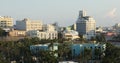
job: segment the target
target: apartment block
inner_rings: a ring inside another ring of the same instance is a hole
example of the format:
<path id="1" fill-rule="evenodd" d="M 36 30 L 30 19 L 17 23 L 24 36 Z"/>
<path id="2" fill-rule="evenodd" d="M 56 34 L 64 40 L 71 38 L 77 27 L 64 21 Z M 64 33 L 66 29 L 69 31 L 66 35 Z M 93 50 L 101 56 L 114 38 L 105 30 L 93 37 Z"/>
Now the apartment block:
<path id="1" fill-rule="evenodd" d="M 42 30 L 42 22 L 39 20 L 31 20 L 27 18 L 24 19 L 19 21 L 16 21 L 16 29 L 19 30 L 23 30 L 27 31 L 32 30 Z"/>
<path id="2" fill-rule="evenodd" d="M 9 28 L 13 27 L 13 18 L 7 16 L 1 17 L 0 15 L 0 27 L 3 28 Z"/>

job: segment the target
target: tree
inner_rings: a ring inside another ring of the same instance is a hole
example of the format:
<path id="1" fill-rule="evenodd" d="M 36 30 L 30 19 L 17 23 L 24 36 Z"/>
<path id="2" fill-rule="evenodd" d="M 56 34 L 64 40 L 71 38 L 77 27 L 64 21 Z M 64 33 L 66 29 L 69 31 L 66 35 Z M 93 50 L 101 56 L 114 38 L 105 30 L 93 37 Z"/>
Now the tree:
<path id="1" fill-rule="evenodd" d="M 71 49 L 70 45 L 72 44 L 68 43 L 62 43 L 64 44 L 60 44 L 58 47 L 59 50 L 58 51 L 59 59 L 60 61 L 65 60 L 71 59 L 72 58 L 71 54 L 71 50 L 70 47 Z"/>
<path id="2" fill-rule="evenodd" d="M 94 53 L 95 56 L 94 56 L 96 60 L 100 60 L 103 53 L 101 49 L 99 48 L 95 48 Z"/>
<path id="3" fill-rule="evenodd" d="M 102 34 L 98 35 L 96 35 L 96 41 L 99 42 L 106 42 L 105 36 Z"/>
<path id="4" fill-rule="evenodd" d="M 120 34 L 118 34 L 118 35 L 113 37 L 113 40 L 120 41 Z"/>
<path id="5" fill-rule="evenodd" d="M 102 58 L 102 63 L 107 63 L 105 62 L 110 63 L 116 63 L 120 60 L 117 59 L 120 59 L 120 48 L 118 47 L 116 47 L 110 43 L 106 43 L 106 47 L 105 54 L 104 58 Z"/>
<path id="6" fill-rule="evenodd" d="M 92 49 L 88 48 L 84 48 L 84 61 L 87 62 L 92 59 Z"/>
<path id="7" fill-rule="evenodd" d="M 4 31 L 6 30 L 3 30 L 1 27 L 0 30 L 0 37 L 8 36 L 6 35 L 8 34 Z"/>

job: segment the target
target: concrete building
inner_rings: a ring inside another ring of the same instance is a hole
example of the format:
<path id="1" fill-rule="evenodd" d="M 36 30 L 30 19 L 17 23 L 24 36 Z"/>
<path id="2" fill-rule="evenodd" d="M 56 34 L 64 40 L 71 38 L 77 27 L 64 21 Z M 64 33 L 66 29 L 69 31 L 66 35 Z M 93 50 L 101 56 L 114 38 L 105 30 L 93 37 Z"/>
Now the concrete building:
<path id="1" fill-rule="evenodd" d="M 38 20 L 31 20 L 27 18 L 23 19 L 25 20 L 16 21 L 16 29 L 19 30 L 23 30 L 27 31 L 32 30 L 42 30 L 42 22 Z"/>
<path id="2" fill-rule="evenodd" d="M 72 25 L 66 27 L 67 30 L 76 30 L 76 23 Z"/>
<path id="3" fill-rule="evenodd" d="M 53 46 L 48 46 L 51 44 L 49 43 L 45 44 L 41 44 L 33 45 L 30 46 L 30 51 L 34 54 L 35 54 L 40 51 L 42 50 L 47 51 L 47 50 L 52 51 L 57 51 L 58 49 L 58 43 L 53 43 Z M 57 58 L 58 54 L 57 53 L 54 54 Z"/>
<path id="4" fill-rule="evenodd" d="M 30 30 L 32 31 L 28 31 L 27 34 L 28 36 L 33 37 L 38 37 L 40 39 L 57 39 L 58 37 L 58 35 L 57 31 L 44 31 L 34 30 Z"/>
<path id="5" fill-rule="evenodd" d="M 82 35 L 86 37 L 86 39 L 91 39 L 91 37 L 94 37 L 96 32 L 95 33 L 96 27 L 96 23 L 93 17 L 89 16 L 86 16 L 86 11 L 82 10 L 84 11 L 80 11 L 79 14 L 79 16 L 76 23 L 76 30 L 80 33 L 78 34 Z"/>
<path id="6" fill-rule="evenodd" d="M 9 28 L 13 27 L 13 18 L 7 16 L 1 17 L 0 15 L 0 27 L 3 28 Z"/>
<path id="7" fill-rule="evenodd" d="M 94 44 L 96 43 L 82 43 L 84 44 L 80 43 L 82 44 L 72 44 L 71 48 L 72 50 L 72 56 L 75 56 L 73 57 L 78 56 L 82 53 L 84 53 L 85 48 L 91 49 L 92 53 L 93 58 L 94 57 L 94 53 L 96 48 L 102 50 L 100 51 L 104 52 L 106 48 L 106 44 L 102 44 L 98 43 Z"/>
<path id="8" fill-rule="evenodd" d="M 71 30 L 65 30 L 63 33 L 63 38 L 67 39 L 72 40 L 80 38 L 77 31 Z"/>
<path id="9" fill-rule="evenodd" d="M 56 31 L 54 26 L 50 24 L 46 24 L 48 25 L 43 25 L 43 30 L 31 30 L 27 32 L 27 35 L 31 37 L 37 37 L 41 39 L 57 39 L 58 37 L 58 32 Z"/>
<path id="10" fill-rule="evenodd" d="M 55 27 L 51 24 L 45 24 L 47 25 L 43 25 L 43 31 L 55 31 Z"/>
<path id="11" fill-rule="evenodd" d="M 51 24 L 54 26 L 56 31 L 60 32 L 61 31 L 60 27 L 56 21 L 55 23 Z"/>
<path id="12" fill-rule="evenodd" d="M 102 33 L 103 31 L 102 27 L 100 26 L 98 27 L 96 27 L 96 33 Z"/>
<path id="13" fill-rule="evenodd" d="M 26 35 L 26 31 L 18 30 L 13 30 L 9 31 L 9 36 L 18 37 L 25 37 Z"/>

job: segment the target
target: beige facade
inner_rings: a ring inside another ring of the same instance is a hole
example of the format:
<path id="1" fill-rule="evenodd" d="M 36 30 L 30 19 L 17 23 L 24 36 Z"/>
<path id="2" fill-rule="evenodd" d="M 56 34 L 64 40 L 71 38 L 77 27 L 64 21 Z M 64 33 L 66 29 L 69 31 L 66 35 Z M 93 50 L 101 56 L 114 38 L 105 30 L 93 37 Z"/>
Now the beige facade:
<path id="1" fill-rule="evenodd" d="M 26 36 L 26 31 L 17 30 L 13 30 L 9 32 L 9 36 L 18 37 L 22 37 Z"/>
<path id="2" fill-rule="evenodd" d="M 63 38 L 72 40 L 80 38 L 77 31 L 71 30 L 67 30 L 63 32 Z"/>
<path id="3" fill-rule="evenodd" d="M 3 28 L 9 28 L 13 27 L 13 18 L 5 16 L 4 17 L 0 17 L 0 27 Z"/>
<path id="4" fill-rule="evenodd" d="M 43 25 L 43 30 L 46 31 L 55 31 L 55 26 L 54 26 L 51 24 L 46 24 L 48 25 Z"/>
<path id="5" fill-rule="evenodd" d="M 38 20 L 32 20 L 25 18 L 25 19 L 20 21 L 16 21 L 16 29 L 19 30 L 23 30 L 27 31 L 32 30 L 42 30 L 42 22 Z"/>

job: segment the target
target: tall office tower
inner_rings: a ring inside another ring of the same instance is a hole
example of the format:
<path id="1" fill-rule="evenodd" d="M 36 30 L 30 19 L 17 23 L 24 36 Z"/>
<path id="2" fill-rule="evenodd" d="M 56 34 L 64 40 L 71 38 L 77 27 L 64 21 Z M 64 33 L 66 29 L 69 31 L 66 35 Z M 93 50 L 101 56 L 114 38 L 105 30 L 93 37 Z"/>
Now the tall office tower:
<path id="1" fill-rule="evenodd" d="M 93 17 L 89 16 L 86 16 L 86 11 L 80 11 L 79 14 L 79 16 L 76 23 L 76 29 L 79 33 L 79 35 L 85 36 L 86 39 L 91 39 L 91 37 L 95 37 L 95 35 L 96 23 Z"/>
<path id="2" fill-rule="evenodd" d="M 23 30 L 27 31 L 32 30 L 42 30 L 42 22 L 38 20 L 31 20 L 27 18 L 23 19 L 25 20 L 16 21 L 16 29 L 19 30 Z"/>
<path id="3" fill-rule="evenodd" d="M 7 16 L 1 17 L 0 15 L 0 27 L 3 28 L 9 28 L 13 27 L 13 18 Z"/>

